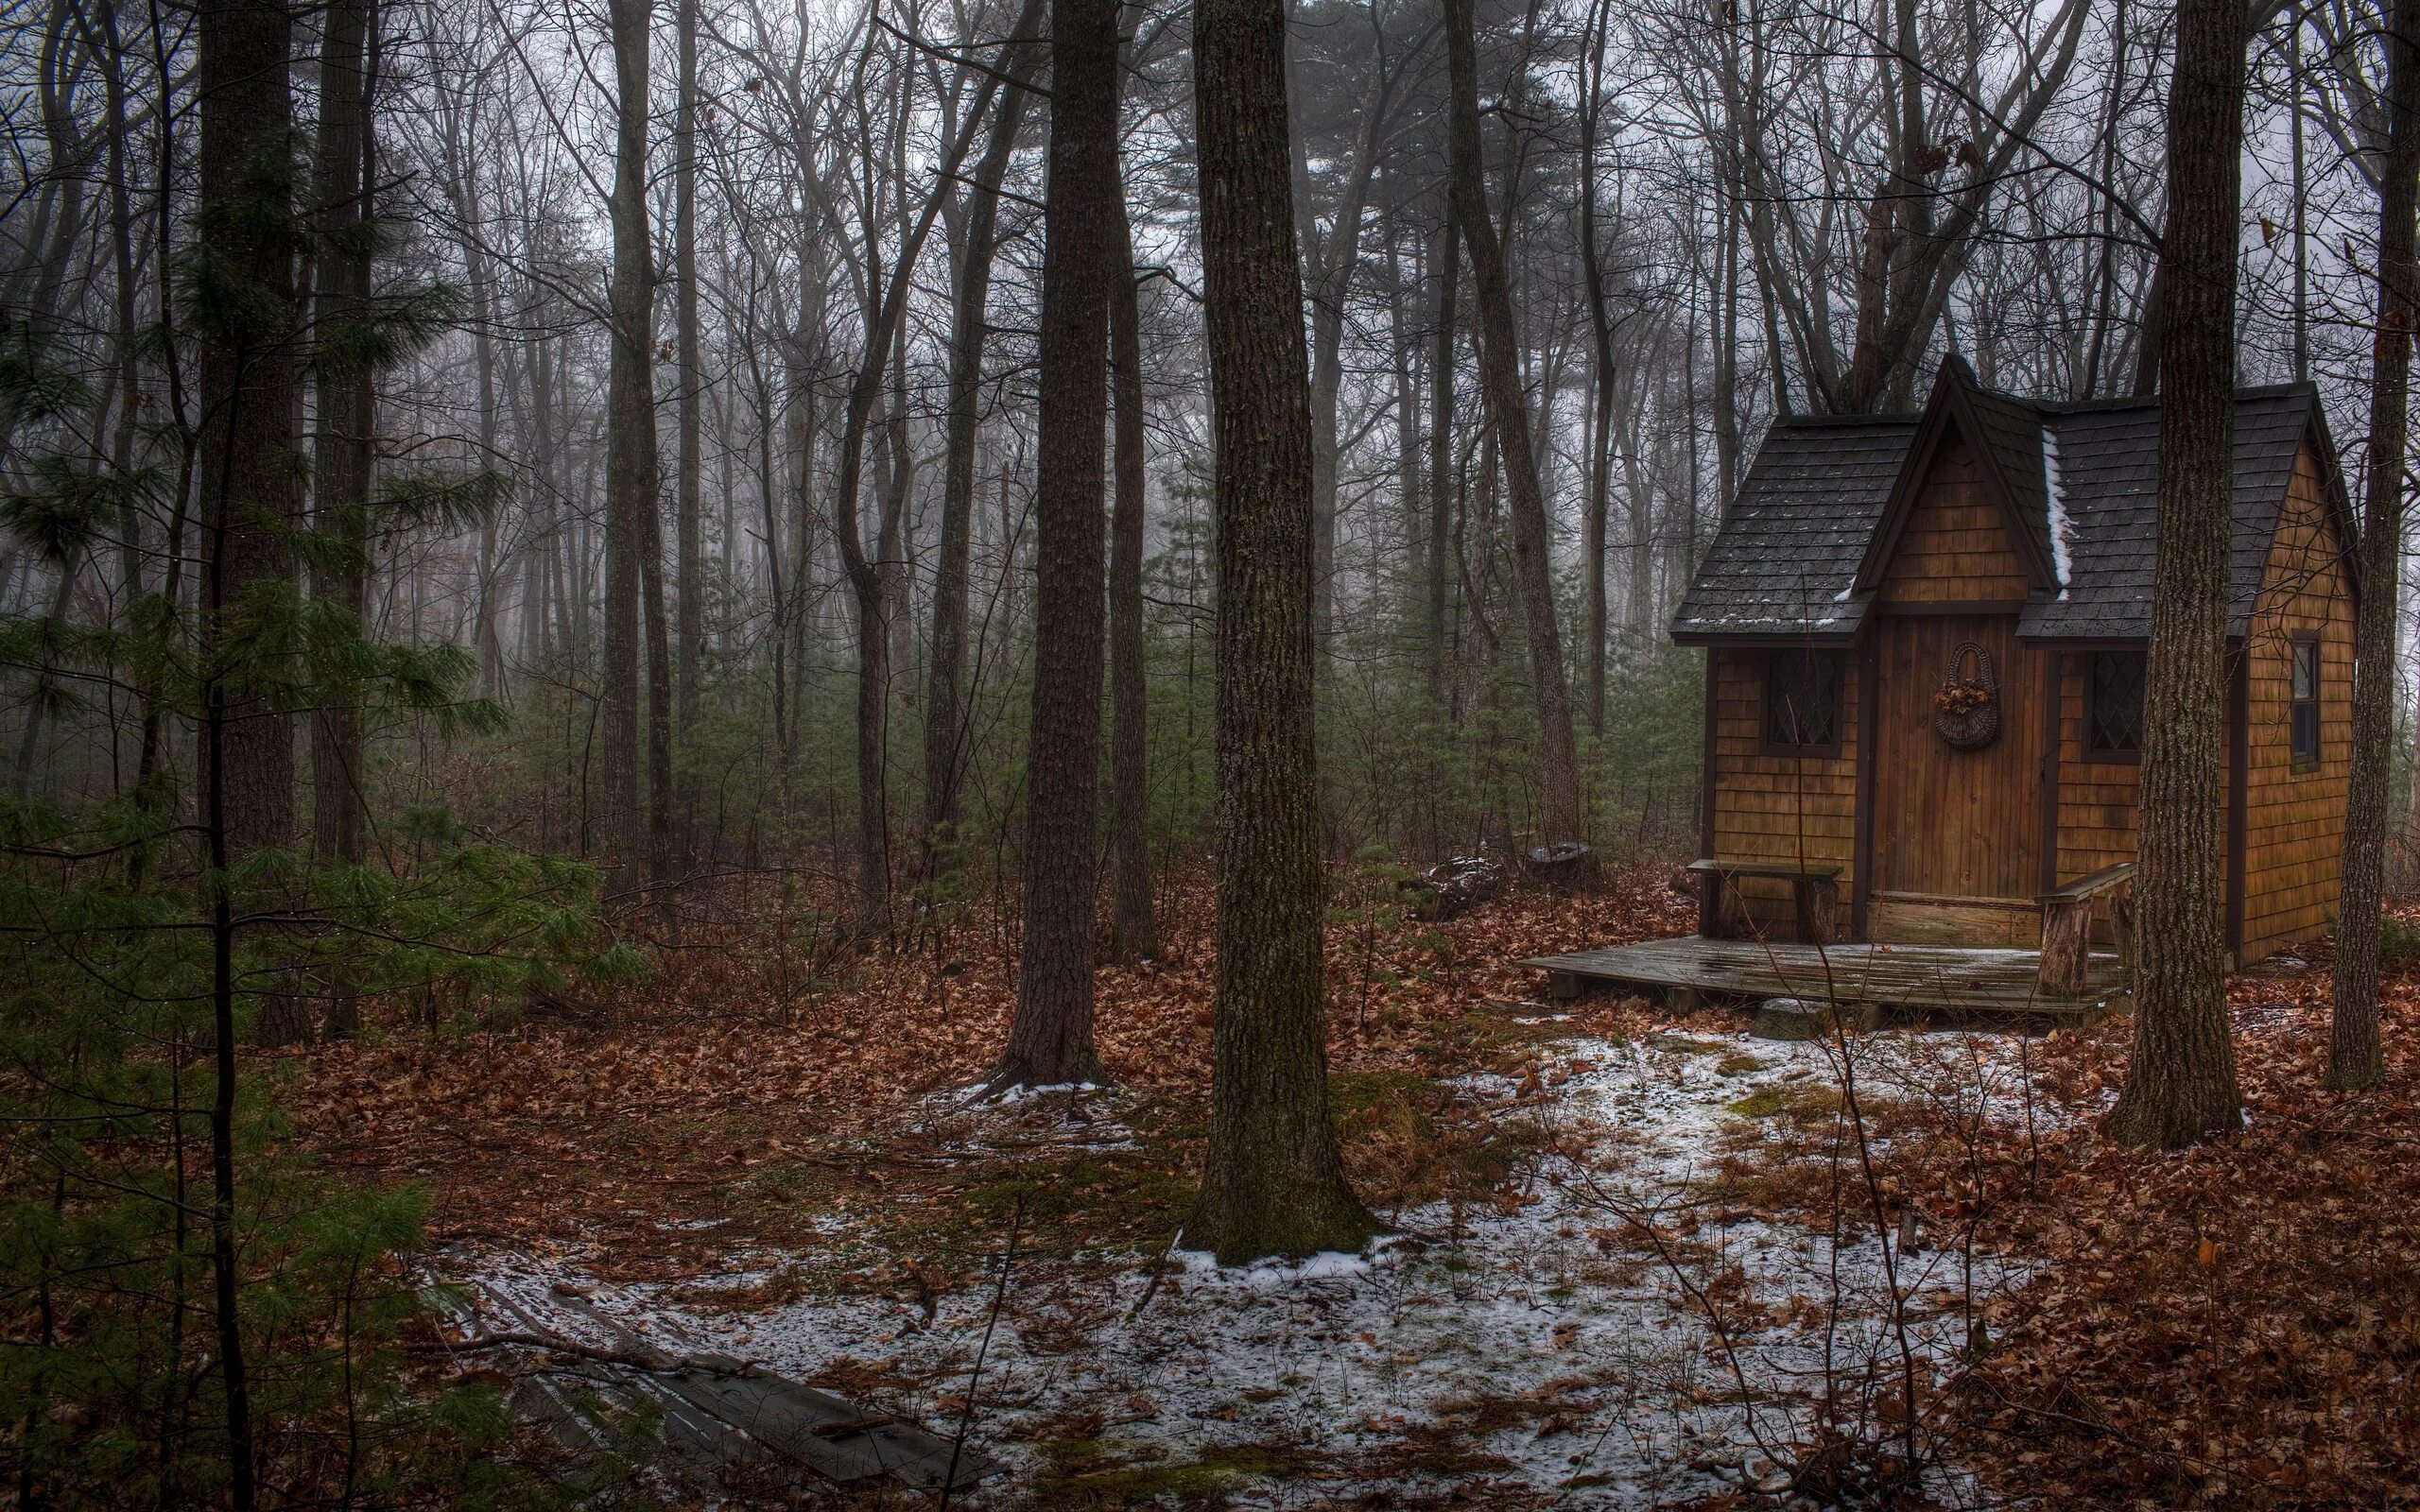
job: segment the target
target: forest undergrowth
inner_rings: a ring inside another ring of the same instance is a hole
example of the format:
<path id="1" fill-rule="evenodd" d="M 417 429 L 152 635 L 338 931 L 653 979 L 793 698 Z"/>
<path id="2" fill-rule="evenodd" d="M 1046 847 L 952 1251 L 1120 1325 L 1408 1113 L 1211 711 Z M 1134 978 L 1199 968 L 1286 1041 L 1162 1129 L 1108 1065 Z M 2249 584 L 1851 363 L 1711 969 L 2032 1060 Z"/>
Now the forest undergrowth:
<path id="1" fill-rule="evenodd" d="M 1278 1505 L 1369 1504 L 1372 1494 L 1493 1504 L 1783 1504 L 1795 1496 L 1847 1503 L 2277 1507 L 2420 1505 L 2402 1470 L 2420 1453 L 2411 1374 L 2420 1362 L 2420 964 L 2388 975 L 2385 1086 L 2358 1095 L 2321 1090 L 2329 1003 L 2321 950 L 2246 971 L 2231 988 L 2250 1127 L 2184 1155 L 2124 1151 L 2097 1127 L 2125 1067 L 2127 1019 L 2038 1036 L 1891 1033 L 1820 1050 L 1835 1081 L 1846 1049 L 1862 1078 L 1855 1140 L 1835 1084 L 1804 1070 L 1758 1082 L 1736 1008 L 1683 1013 L 1633 997 L 1552 1005 L 1519 957 L 1685 931 L 1692 914 L 1655 868 L 1621 871 L 1595 897 L 1515 891 L 1445 924 L 1406 918 L 1384 868 L 1340 869 L 1333 881 L 1328 971 L 1335 1112 L 1357 1186 L 1373 1208 L 1460 1234 L 1465 1215 L 1512 1214 L 1549 1197 L 1582 1213 L 1589 1183 L 1551 1193 L 1553 1158 L 1575 1148 L 1557 1113 L 1616 1045 L 1706 1078 L 1740 1076 L 1716 1169 L 1675 1185 L 1670 1204 L 1598 1228 L 1565 1216 L 1557 1233 L 1606 1254 L 1611 1276 L 1671 1267 L 1705 1328 L 1686 1392 L 1723 1400 L 1727 1351 L 1759 1330 L 1822 1329 L 1822 1310 L 1758 1298 L 1724 1226 L 1771 1223 L 1844 1256 L 1858 1238 L 1936 1257 L 1903 1306 L 1948 1330 L 1953 1346 L 1909 1374 L 1926 1460 L 1958 1472 L 1891 1482 L 1825 1455 L 1838 1435 L 1913 1445 L 1883 1349 L 1842 1362 L 1815 1431 L 1754 1457 L 1664 1443 L 1708 1475 L 1655 1492 L 1583 1473 L 1542 1483 L 1521 1444 L 1602 1439 L 1634 1361 L 1571 1359 L 1551 1378 L 1494 1399 L 1475 1387 L 1435 1420 L 1350 1423 L 1373 1447 L 1353 1452 L 1305 1435 L 1242 1442 L 1207 1420 L 1194 1452 L 1167 1461 L 1100 1449 L 1100 1435 L 1163 1410 L 1143 1395 L 1025 1413 L 993 1426 L 1022 1440 L 1019 1497 L 1075 1505 L 1224 1504 L 1244 1486 L 1284 1484 Z M 397 1004 L 359 1040 L 298 1052 L 297 1137 L 350 1175 L 426 1184 L 428 1238 L 445 1256 L 576 1257 L 580 1276 L 724 1317 L 743 1351 L 752 1318 L 858 1297 L 915 1328 L 979 1305 L 1014 1246 L 1028 1349 L 1092 1349 L 1160 1257 L 1178 1244 L 1199 1163 L 1209 1057 L 1209 893 L 1198 879 L 1163 885 L 1163 960 L 1100 972 L 1100 1054 L 1115 1087 L 1093 1097 L 1053 1093 L 969 1124 L 962 1102 L 997 1056 L 1013 1003 L 1012 901 L 977 900 L 944 924 L 862 956 L 815 934 L 795 888 L 734 883 L 641 928 L 654 972 L 610 998 L 547 998 L 508 1018 L 460 1016 L 443 1003 Z M 867 1347 L 824 1359 L 817 1383 L 900 1411 L 964 1412 L 966 1387 Z M 1978 1258 L 2023 1257 L 1993 1285 L 1973 1282 Z M 1561 1299 L 1590 1277 L 1557 1272 L 1539 1296 Z M 1584 1355 L 1590 1340 L 1560 1325 L 1550 1347 Z M 1843 1186 L 1844 1150 L 1872 1173 Z"/>

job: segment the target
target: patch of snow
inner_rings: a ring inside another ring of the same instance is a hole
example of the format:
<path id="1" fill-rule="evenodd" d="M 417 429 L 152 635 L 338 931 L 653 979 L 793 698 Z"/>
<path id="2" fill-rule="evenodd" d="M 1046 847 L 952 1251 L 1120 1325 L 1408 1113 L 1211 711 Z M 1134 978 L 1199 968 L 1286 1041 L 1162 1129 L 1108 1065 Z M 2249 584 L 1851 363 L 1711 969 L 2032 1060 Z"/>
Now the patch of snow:
<path id="1" fill-rule="evenodd" d="M 2042 429 L 2048 531 L 2053 556 L 2054 574 L 2059 586 L 2058 600 L 2066 601 L 2073 579 L 2073 527 L 2064 495 L 2057 434 L 2053 425 L 2045 423 Z"/>
<path id="2" fill-rule="evenodd" d="M 1739 1209 L 1715 1177 L 1733 1150 L 1772 1137 L 1751 1095 L 1819 1093 L 1852 1069 L 1861 1089 L 1950 1099 L 1962 1116 L 2019 1121 L 2019 1045 L 1993 1038 L 1887 1035 L 1853 1040 L 1850 1068 L 1831 1042 L 1777 1043 L 1680 1027 L 1634 1041 L 1579 1039 L 1555 1045 L 1532 1081 L 1491 1074 L 1465 1082 L 1500 1122 L 1532 1121 L 1536 1157 L 1498 1203 L 1478 1208 L 1436 1203 L 1381 1215 L 1397 1233 L 1362 1253 L 1230 1267 L 1181 1248 L 1114 1269 L 1018 1263 L 977 1381 L 972 1439 L 1012 1465 L 976 1503 L 1010 1503 L 1051 1438 L 1081 1434 L 1108 1456 L 1183 1463 L 1220 1450 L 1268 1445 L 1317 1457 L 1322 1501 L 1405 1501 L 1452 1486 L 1581 1491 L 1589 1506 L 1645 1506 L 1737 1493 L 1771 1480 L 1783 1449 L 1805 1431 L 1825 1381 L 1893 1380 L 1899 1316 L 1928 1376 L 1963 1347 L 1967 1311 L 2032 1276 L 2023 1259 L 1966 1254 L 1947 1227 L 1928 1236 L 1946 1247 L 1904 1250 L 1852 1204 L 1830 1233 Z M 675 1350 L 729 1353 L 810 1382 L 845 1360 L 890 1383 L 881 1407 L 952 1431 L 1002 1281 L 998 1261 L 931 1302 L 834 1289 L 757 1310 L 717 1309 L 711 1281 L 608 1287 L 584 1281 L 577 1254 L 481 1261 L 475 1275 L 584 1341 L 599 1313 Z M 1295 1505 L 1300 1486 L 1232 1486 L 1236 1506 Z M 739 1255 L 719 1288 L 751 1286 L 786 1257 Z M 1725 1297 L 1719 1331 L 1693 1297 Z M 1945 1477 L 1937 1497 L 1962 1500 L 1967 1489 Z"/>

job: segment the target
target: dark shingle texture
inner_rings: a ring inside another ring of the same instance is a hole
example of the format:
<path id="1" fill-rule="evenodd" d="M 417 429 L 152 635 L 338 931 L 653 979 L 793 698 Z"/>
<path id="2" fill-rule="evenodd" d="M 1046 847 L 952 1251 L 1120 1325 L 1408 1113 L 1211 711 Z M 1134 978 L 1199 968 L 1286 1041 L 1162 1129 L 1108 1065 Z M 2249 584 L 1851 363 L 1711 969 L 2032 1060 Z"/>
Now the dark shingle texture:
<path id="1" fill-rule="evenodd" d="M 2031 524 L 2031 545 L 2045 564 L 2053 560 L 2048 527 L 2047 495 L 2041 412 L 2024 401 L 1971 387 L 1966 392 L 1967 406 L 1980 434 L 1973 438 L 1972 443 L 2007 487 L 2019 515 Z"/>
<path id="2" fill-rule="evenodd" d="M 1785 420 L 1774 422 L 1740 487 L 1737 500 L 1676 612 L 1671 627 L 1676 637 L 1802 635 L 1824 639 L 1851 637 L 1867 607 L 1860 599 L 1844 599 L 1892 490 L 1918 422 L 1913 415 L 1877 418 Z"/>
<path id="3" fill-rule="evenodd" d="M 2037 593 L 2020 617 L 2020 636 L 2063 639 L 2136 639 L 2148 637 L 2157 537 L 2158 408 L 2155 399 L 2046 410 L 2046 420 L 2056 433 L 2062 497 L 2071 531 L 2072 579 L 2064 599 Z M 2301 440 L 2311 421 L 2315 394 L 2305 387 L 2286 387 L 2239 392 L 2236 411 L 2234 519 L 2228 633 L 2240 636 L 2247 628 Z"/>
<path id="4" fill-rule="evenodd" d="M 1671 624 L 1676 638 L 1850 638 L 1865 618 L 1865 594 L 1845 597 L 1919 429 L 1919 416 L 1794 421 L 1776 422 L 1740 487 L 1737 501 Z M 1976 388 L 1963 396 L 1979 436 L 1971 438 L 2003 477 L 2047 563 L 2062 559 L 2052 531 L 2065 530 L 2066 591 L 2036 591 L 2020 616 L 2019 634 L 2027 638 L 2134 640 L 2148 637 L 2156 540 L 2158 404 L 2156 398 L 2080 404 L 2038 404 Z M 2229 634 L 2245 633 L 2301 440 L 2318 422 L 2315 391 L 2306 385 L 2244 390 L 2238 395 Z M 2045 445 L 2055 446 L 2058 500 L 2053 507 Z"/>

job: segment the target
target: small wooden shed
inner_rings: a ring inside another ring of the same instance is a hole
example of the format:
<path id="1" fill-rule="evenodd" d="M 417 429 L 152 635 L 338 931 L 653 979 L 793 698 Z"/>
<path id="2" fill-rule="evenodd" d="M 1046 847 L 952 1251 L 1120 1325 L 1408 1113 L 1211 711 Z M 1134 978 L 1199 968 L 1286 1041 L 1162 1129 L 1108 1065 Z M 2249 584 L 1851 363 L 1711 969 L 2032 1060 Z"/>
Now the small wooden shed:
<path id="1" fill-rule="evenodd" d="M 1953 357 L 1916 415 L 1784 420 L 1773 424 L 1670 627 L 1676 643 L 1707 647 L 1702 852 L 1710 914 L 1723 906 L 1778 940 L 1819 928 L 1850 940 L 2036 948 L 2048 897 L 2123 869 L 2133 857 L 2154 544 L 2159 404 L 2155 398 L 2064 404 L 1988 391 Z M 2355 592 L 2351 511 L 2315 389 L 2297 385 L 2240 390 L 2237 399 L 2224 844 L 2225 935 L 2239 962 L 2325 931 L 2337 900 L 2349 756 Z M 1847 916 L 1821 925 L 1806 918 L 1808 875 Z"/>

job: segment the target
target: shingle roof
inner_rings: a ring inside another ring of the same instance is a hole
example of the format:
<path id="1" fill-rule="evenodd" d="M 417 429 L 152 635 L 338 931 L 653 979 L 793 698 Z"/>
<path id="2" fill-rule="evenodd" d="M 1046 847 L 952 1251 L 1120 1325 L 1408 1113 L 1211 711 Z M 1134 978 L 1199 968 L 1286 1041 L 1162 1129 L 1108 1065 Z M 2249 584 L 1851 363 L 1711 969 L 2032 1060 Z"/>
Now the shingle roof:
<path id="1" fill-rule="evenodd" d="M 2156 399 L 2072 406 L 2044 406 L 2046 419 L 2057 433 L 2062 488 L 2074 534 L 2073 578 L 2064 598 L 2038 593 L 2023 612 L 2018 632 L 2025 637 L 2132 639 L 2148 637 L 2156 538 L 2158 409 Z M 2228 633 L 2240 636 L 2247 629 L 2301 440 L 2317 417 L 2316 391 L 2306 385 L 2239 390 L 2236 403 L 2234 522 Z"/>
<path id="2" fill-rule="evenodd" d="M 1676 638 L 1784 635 L 1842 640 L 1855 635 L 1867 609 L 1864 595 L 1850 596 L 1850 587 L 1894 485 L 1918 423 L 1915 416 L 1775 421 L 1743 480 L 1730 511 L 1677 610 L 1671 627 Z"/>
<path id="3" fill-rule="evenodd" d="M 1901 415 L 1873 418 L 1782 421 L 1773 425 L 1669 627 L 1678 640 L 1793 638 L 1841 642 L 1855 637 L 1866 616 L 1870 594 L 1853 592 L 1854 581 L 1907 466 L 1925 417 Z M 2020 615 L 2019 634 L 2028 639 L 2140 639 L 2148 636 L 2155 542 L 2159 401 L 2154 397 L 2070 404 L 2031 402 L 1981 389 L 1960 364 L 1948 364 L 1940 383 L 1963 385 L 1959 412 L 2005 488 L 2041 561 L 2067 575 L 2062 589 L 2036 589 Z M 2303 437 L 2317 432 L 2325 468 L 2334 465 L 2314 387 L 2295 385 L 2238 392 L 2230 635 L 2245 633 Z M 2056 498 L 2046 451 L 2055 450 Z"/>

